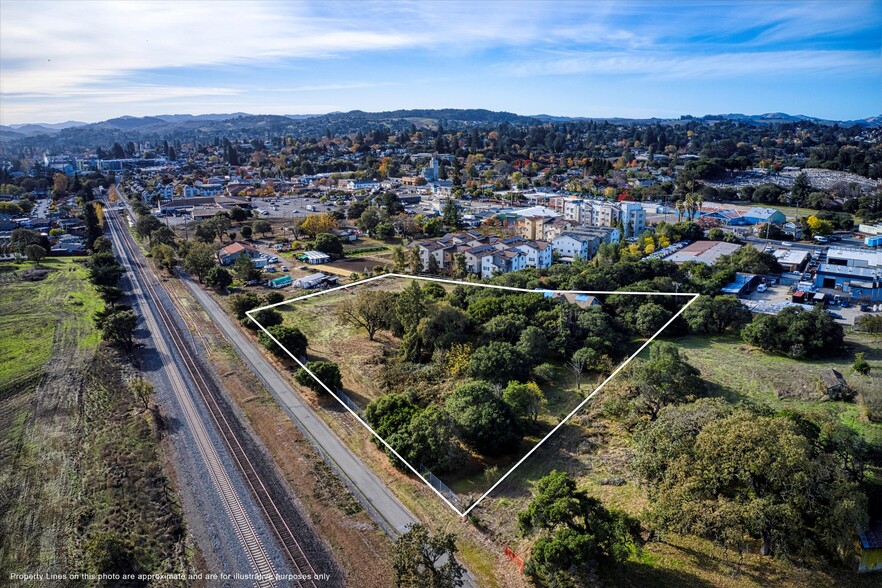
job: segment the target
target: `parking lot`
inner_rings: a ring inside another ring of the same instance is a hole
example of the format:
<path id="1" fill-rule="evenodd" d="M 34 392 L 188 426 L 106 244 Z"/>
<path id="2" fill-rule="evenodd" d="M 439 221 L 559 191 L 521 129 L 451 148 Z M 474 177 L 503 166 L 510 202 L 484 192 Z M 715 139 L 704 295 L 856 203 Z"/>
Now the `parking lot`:
<path id="1" fill-rule="evenodd" d="M 753 312 L 776 314 L 788 305 L 792 300 L 792 294 L 790 286 L 780 285 L 771 286 L 764 292 L 755 291 L 748 295 L 741 298 L 743 304 Z M 844 309 L 839 305 L 827 304 L 827 310 L 835 315 L 843 317 L 835 320 L 844 325 L 853 325 L 856 318 L 864 313 L 860 311 L 859 305 L 853 304 Z"/>
<path id="2" fill-rule="evenodd" d="M 308 215 L 314 213 L 340 209 L 341 213 L 345 207 L 339 206 L 332 202 L 320 203 L 317 197 L 281 197 L 269 198 L 252 198 L 251 203 L 258 218 L 290 218 Z M 257 210 L 267 211 L 266 215 L 259 214 Z"/>

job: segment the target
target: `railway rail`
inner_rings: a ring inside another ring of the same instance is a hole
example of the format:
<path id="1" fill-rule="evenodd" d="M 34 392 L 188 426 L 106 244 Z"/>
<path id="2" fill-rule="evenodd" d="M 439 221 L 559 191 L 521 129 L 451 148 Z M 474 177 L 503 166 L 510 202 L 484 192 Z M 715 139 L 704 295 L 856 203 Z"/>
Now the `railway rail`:
<path id="1" fill-rule="evenodd" d="M 156 314 L 167 332 L 173 349 L 194 385 L 243 478 L 252 493 L 268 527 L 276 537 L 281 551 L 287 558 L 297 576 L 296 585 L 315 588 L 316 572 L 270 491 L 264 483 L 258 469 L 250 458 L 236 429 L 215 397 L 214 389 L 204 376 L 195 355 L 169 312 L 159 301 L 155 279 L 139 260 L 132 236 L 115 222 L 110 222 L 111 234 L 124 251 L 130 266 L 137 274 L 140 285 L 154 302 Z M 241 501 L 200 418 L 192 399 L 183 393 L 181 402 L 185 417 L 196 438 L 199 449 L 221 497 L 229 517 L 255 571 L 260 578 L 255 583 L 260 586 L 276 586 L 275 573 L 272 562 Z M 116 212 L 108 210 L 107 216 L 115 221 L 119 218 Z"/>

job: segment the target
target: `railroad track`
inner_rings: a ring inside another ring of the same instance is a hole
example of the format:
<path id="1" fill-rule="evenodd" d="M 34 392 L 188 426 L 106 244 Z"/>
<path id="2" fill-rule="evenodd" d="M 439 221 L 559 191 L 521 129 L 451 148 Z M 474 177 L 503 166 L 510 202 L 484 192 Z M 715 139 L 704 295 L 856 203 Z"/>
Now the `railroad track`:
<path id="1" fill-rule="evenodd" d="M 242 475 L 243 479 L 255 498 L 267 524 L 278 540 L 280 549 L 290 562 L 293 570 L 299 577 L 308 578 L 294 581 L 298 586 L 315 587 L 316 572 L 281 512 L 271 493 L 264 484 L 260 474 L 245 450 L 237 432 L 215 397 L 213 388 L 205 378 L 194 355 L 169 312 L 161 303 L 148 268 L 143 267 L 136 254 L 136 246 L 127 230 L 109 222 L 112 234 L 131 260 L 129 265 L 139 273 L 144 290 L 155 302 L 156 313 L 169 335 L 171 344 L 209 412 L 216 427 Z M 191 399 L 185 394 L 182 403 L 187 421 L 197 438 L 197 444 L 221 497 L 229 517 L 255 571 L 265 578 L 272 578 L 276 575 L 272 562 L 245 509 L 210 439 Z M 275 580 L 261 580 L 256 582 L 258 586 L 276 586 Z M 109 212 L 108 216 L 116 219 L 116 212 Z"/>

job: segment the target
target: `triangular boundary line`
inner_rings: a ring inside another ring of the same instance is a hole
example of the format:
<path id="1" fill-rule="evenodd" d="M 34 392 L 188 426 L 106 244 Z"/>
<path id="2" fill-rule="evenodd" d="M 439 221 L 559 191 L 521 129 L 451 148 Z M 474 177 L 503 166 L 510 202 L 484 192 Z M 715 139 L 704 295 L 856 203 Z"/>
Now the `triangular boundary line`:
<path id="1" fill-rule="evenodd" d="M 534 290 L 505 286 L 394 273 L 386 273 L 348 284 L 249 310 L 246 314 L 262 331 L 315 380 L 342 406 L 412 472 L 443 500 L 449 507 L 461 517 L 465 517 L 482 501 L 553 435 L 607 384 L 654 340 L 701 295 L 697 293 L 687 293 L 608 291 L 555 290 L 543 289 Z M 528 293 L 550 292 L 572 294 L 607 295 L 633 295 L 689 297 L 689 301 L 677 312 L 654 334 L 620 365 L 577 406 L 486 491 L 465 510 L 461 511 L 379 435 L 375 432 L 371 426 L 346 404 L 302 362 L 284 346 L 262 325 L 254 318 L 253 313 L 341 290 L 347 290 L 356 286 L 387 278 L 401 278 L 498 289 Z"/>

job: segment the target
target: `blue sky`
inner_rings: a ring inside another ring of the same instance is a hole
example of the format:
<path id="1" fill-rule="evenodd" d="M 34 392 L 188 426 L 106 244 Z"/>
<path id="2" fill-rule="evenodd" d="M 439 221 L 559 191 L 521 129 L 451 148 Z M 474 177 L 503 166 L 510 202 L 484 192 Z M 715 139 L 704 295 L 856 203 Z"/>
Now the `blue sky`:
<path id="1" fill-rule="evenodd" d="M 530 114 L 615 117 L 679 116 L 683 114 L 788 112 L 834 119 L 864 118 L 882 113 L 882 2 L 856 0 L 822 1 L 580 2 L 339 2 L 49 2 L 0 0 L 0 124 L 74 120 L 95 121 L 123 115 L 228 112 L 299 114 L 358 109 L 372 111 L 405 108 L 484 108 Z"/>

